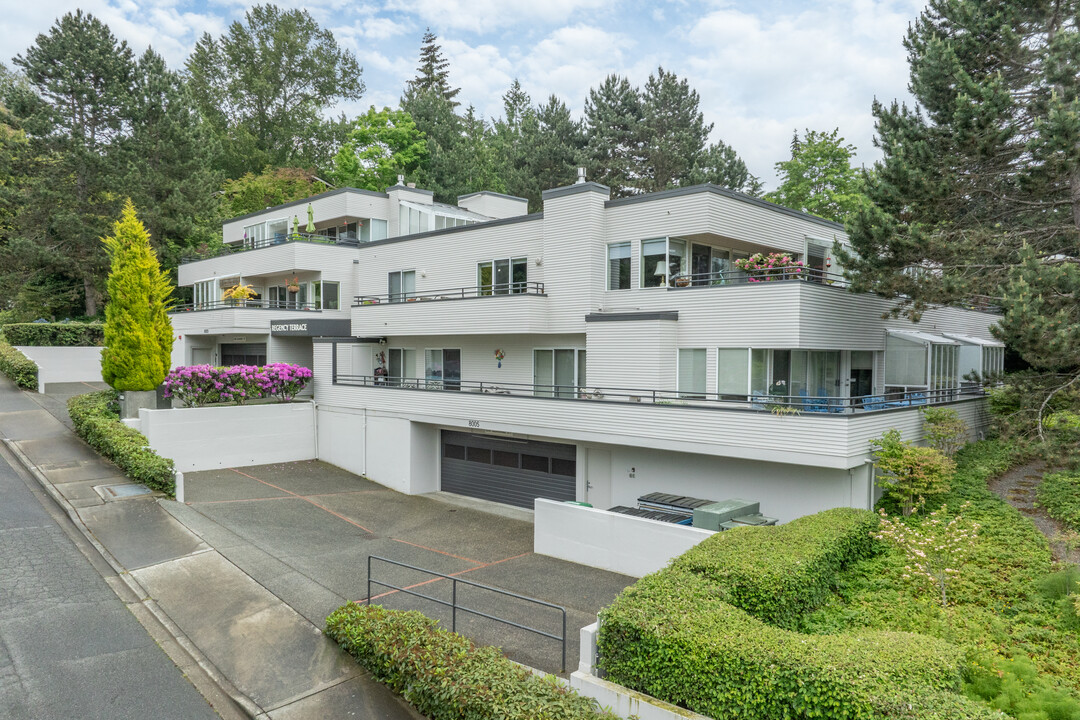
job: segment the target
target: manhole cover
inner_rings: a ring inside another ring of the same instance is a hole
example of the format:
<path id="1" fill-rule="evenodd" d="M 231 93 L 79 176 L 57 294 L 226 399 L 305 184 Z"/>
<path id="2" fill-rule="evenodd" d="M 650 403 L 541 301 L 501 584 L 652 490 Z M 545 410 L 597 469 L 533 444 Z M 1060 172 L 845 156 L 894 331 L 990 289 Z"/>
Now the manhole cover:
<path id="1" fill-rule="evenodd" d="M 150 488 L 142 484 L 125 483 L 121 484 L 117 484 L 96 486 L 95 488 L 102 497 L 107 501 L 148 494 L 152 492 Z"/>

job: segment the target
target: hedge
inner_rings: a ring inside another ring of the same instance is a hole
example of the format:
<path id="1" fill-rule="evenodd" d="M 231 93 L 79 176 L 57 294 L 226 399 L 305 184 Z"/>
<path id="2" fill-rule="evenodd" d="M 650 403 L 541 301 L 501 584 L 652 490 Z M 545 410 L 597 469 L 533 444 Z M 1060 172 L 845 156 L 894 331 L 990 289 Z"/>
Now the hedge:
<path id="1" fill-rule="evenodd" d="M 25 389 L 37 391 L 38 386 L 38 366 L 18 350 L 0 339 L 0 372 L 7 376 L 18 386 Z"/>
<path id="2" fill-rule="evenodd" d="M 139 432 L 123 423 L 110 405 L 116 402 L 116 393 L 113 389 L 73 397 L 68 400 L 68 410 L 77 434 L 102 455 L 111 460 L 133 480 L 175 498 L 175 467 L 171 459 L 161 457 L 149 448 L 148 440 Z"/>
<path id="3" fill-rule="evenodd" d="M 1080 474 L 1074 473 L 1059 472 L 1045 475 L 1037 490 L 1038 501 L 1046 510 L 1049 515 L 1065 524 L 1071 530 L 1080 532 Z"/>
<path id="4" fill-rule="evenodd" d="M 870 537 L 878 522 L 878 517 L 870 511 L 847 508 L 837 508 L 797 519 L 781 526 L 739 528 L 715 534 L 676 559 L 672 565 L 673 569 L 699 574 L 719 589 L 725 601 L 770 624 L 792 629 L 803 615 L 820 605 L 830 596 L 836 574 L 850 563 L 873 555 L 880 546 Z"/>
<path id="5" fill-rule="evenodd" d="M 594 701 L 547 679 L 542 678 L 509 660 L 496 647 L 478 647 L 466 638 L 438 627 L 436 622 L 415 611 L 406 612 L 350 603 L 336 610 L 327 619 L 327 634 L 371 672 L 373 676 L 401 695 L 421 713 L 435 720 L 452 718 L 526 720 L 537 718 L 583 719 L 614 718 L 611 714 L 600 711 Z"/>
<path id="6" fill-rule="evenodd" d="M 20 323 L 6 324 L 2 328 L 8 342 L 13 345 L 30 346 L 101 346 L 103 342 L 103 325 L 99 323 Z"/>
<path id="7" fill-rule="evenodd" d="M 766 624 L 722 600 L 718 588 L 699 575 L 670 568 L 638 580 L 602 612 L 599 639 L 600 665 L 609 680 L 712 717 L 738 719 L 825 717 L 846 720 L 905 717 L 978 719 L 1000 717 L 985 706 L 960 696 L 963 655 L 960 649 L 942 640 L 906 632 L 874 632 L 834 635 L 805 635 Z"/>

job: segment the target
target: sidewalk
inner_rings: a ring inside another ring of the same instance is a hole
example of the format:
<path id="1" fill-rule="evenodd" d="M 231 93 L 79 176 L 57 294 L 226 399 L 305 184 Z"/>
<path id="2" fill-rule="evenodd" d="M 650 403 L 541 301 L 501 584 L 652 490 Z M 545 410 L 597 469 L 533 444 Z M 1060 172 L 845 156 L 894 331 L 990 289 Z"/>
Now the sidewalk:
<path id="1" fill-rule="evenodd" d="M 115 570 L 131 597 L 127 605 L 148 628 L 155 623 L 168 630 L 168 638 L 156 638 L 224 718 L 254 717 L 275 720 L 316 717 L 357 717 L 413 720 L 420 717 L 409 705 L 374 680 L 310 621 L 249 576 L 165 510 L 185 507 L 152 495 L 127 495 L 138 488 L 73 434 L 53 413 L 67 419 L 60 398 L 20 392 L 7 378 L 0 378 L 0 439 L 64 509 Z M 224 691 L 232 701 L 221 702 L 220 691 Z M 104 492 L 100 486 L 111 486 L 114 492 Z M 61 396 L 75 389 L 62 388 Z"/>

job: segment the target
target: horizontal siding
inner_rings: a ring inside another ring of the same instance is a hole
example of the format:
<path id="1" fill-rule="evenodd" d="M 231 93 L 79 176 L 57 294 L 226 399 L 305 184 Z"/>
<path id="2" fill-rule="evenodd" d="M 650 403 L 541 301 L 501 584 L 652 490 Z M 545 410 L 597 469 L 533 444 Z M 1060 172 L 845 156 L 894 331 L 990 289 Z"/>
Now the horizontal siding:
<path id="1" fill-rule="evenodd" d="M 624 388 L 645 388 L 663 390 L 675 390 L 677 361 L 676 322 L 659 320 L 641 321 L 599 322 L 587 323 L 587 378 L 589 387 Z"/>
<path id="2" fill-rule="evenodd" d="M 281 218 L 288 218 L 290 231 L 292 226 L 292 218 L 296 216 L 301 227 L 305 227 L 307 223 L 307 205 L 300 204 L 278 210 L 269 210 L 263 213 L 232 222 L 228 222 L 223 225 L 223 241 L 227 243 L 242 242 L 244 235 L 244 228 L 256 224 Z M 311 202 L 314 212 L 315 223 L 344 217 L 347 213 L 346 209 L 351 193 L 339 193 L 328 197 L 315 200 Z M 387 201 L 383 199 L 384 207 Z"/>
<path id="3" fill-rule="evenodd" d="M 604 241 L 605 203 L 607 196 L 596 192 L 581 192 L 575 194 L 547 200 L 544 205 L 543 234 L 543 258 L 546 276 L 545 287 L 551 299 L 549 320 L 552 330 L 584 332 L 584 315 L 600 307 L 603 297 L 606 267 L 606 246 Z"/>
<path id="4" fill-rule="evenodd" d="M 356 247 L 349 247 L 318 243 L 293 242 L 252 250 L 244 251 L 181 265 L 178 270 L 178 286 L 189 286 L 196 282 L 217 277 L 232 277 L 239 274 L 248 277 L 264 276 L 302 271 L 314 273 L 324 272 L 341 276 L 346 275 L 354 278 L 353 261 L 359 256 Z"/>
<path id="5" fill-rule="evenodd" d="M 441 300 L 393 303 L 355 307 L 351 311 L 353 334 L 358 337 L 368 337 L 389 334 L 402 335 L 445 334 L 449 333 L 467 335 L 499 333 L 547 333 L 549 298 L 531 294 L 497 295 L 456 300 Z"/>

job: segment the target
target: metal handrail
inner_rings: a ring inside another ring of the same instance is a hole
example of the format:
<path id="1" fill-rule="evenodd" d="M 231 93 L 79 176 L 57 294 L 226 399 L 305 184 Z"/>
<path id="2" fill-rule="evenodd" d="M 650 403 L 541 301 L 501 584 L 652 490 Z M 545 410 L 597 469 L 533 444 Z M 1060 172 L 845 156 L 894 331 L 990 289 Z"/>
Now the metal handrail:
<path id="1" fill-rule="evenodd" d="M 250 299 L 248 300 L 226 300 L 186 303 L 175 305 L 170 309 L 170 313 L 198 311 L 228 309 L 255 309 L 288 310 L 321 311 L 315 303 L 286 301 L 273 301 L 262 299 Z"/>
<path id="2" fill-rule="evenodd" d="M 451 632 L 456 632 L 456 614 L 459 609 L 472 614 L 546 637 L 561 642 L 561 665 L 560 672 L 566 672 L 566 609 L 556 604 L 479 583 L 470 581 L 378 556 L 368 556 L 368 580 L 366 604 L 370 606 L 372 598 L 372 584 L 377 585 L 416 597 L 426 599 L 451 608 L 452 620 Z M 561 611 L 562 621 L 562 632 L 561 636 L 491 615 L 476 609 L 463 606 L 457 603 L 457 583 L 462 583 L 466 585 Z M 414 592 L 408 587 L 402 587 L 372 579 L 372 560 L 376 560 L 452 581 L 451 602 L 446 600 Z"/>
<path id="3" fill-rule="evenodd" d="M 295 242 L 303 242 L 350 247 L 356 247 L 362 242 L 355 236 L 347 236 L 343 238 L 334 238 L 316 233 L 291 232 L 257 240 L 246 239 L 236 244 L 226 244 L 209 254 L 197 256 L 186 256 L 181 258 L 181 264 L 185 264 L 236 253 Z"/>
<path id="4" fill-rule="evenodd" d="M 402 302 L 446 300 L 455 300 L 467 298 L 500 296 L 505 295 L 545 295 L 544 282 L 511 282 L 509 283 L 497 283 L 475 286 L 413 292 L 388 293 L 379 295 L 356 295 L 352 307 Z"/>
<path id="5" fill-rule="evenodd" d="M 754 284 L 768 282 L 799 281 L 816 283 L 835 287 L 846 288 L 849 282 L 843 275 L 808 267 L 783 267 L 774 269 L 754 270 L 729 270 L 717 272 L 690 274 L 675 274 L 671 276 L 668 287 L 674 289 L 728 285 Z"/>
<path id="6" fill-rule="evenodd" d="M 644 404 L 689 406 L 719 409 L 743 408 L 778 413 L 859 414 L 957 401 L 961 397 L 981 396 L 985 393 L 981 387 L 961 387 L 929 390 L 908 390 L 851 397 L 770 394 L 756 391 L 749 394 L 731 394 L 631 388 L 515 383 L 436 378 L 401 378 L 385 376 L 340 374 L 334 373 L 333 384 L 340 385 L 430 391 L 468 392 L 499 395 Z"/>

